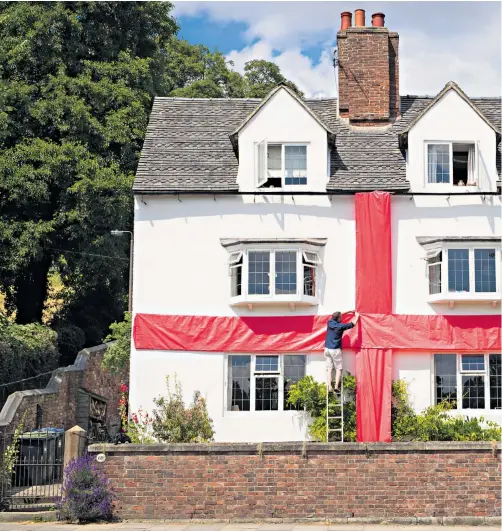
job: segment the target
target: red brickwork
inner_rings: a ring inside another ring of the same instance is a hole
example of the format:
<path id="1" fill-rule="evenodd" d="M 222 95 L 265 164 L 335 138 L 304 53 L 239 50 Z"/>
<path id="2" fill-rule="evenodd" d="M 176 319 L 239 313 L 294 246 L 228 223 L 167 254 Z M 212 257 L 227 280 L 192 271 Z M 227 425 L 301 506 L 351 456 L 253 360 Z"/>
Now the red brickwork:
<path id="1" fill-rule="evenodd" d="M 323 519 L 353 517 L 391 517 L 500 516 L 500 451 L 494 451 L 489 443 L 427 443 L 322 445 L 318 444 L 285 443 L 256 445 L 154 445 L 90 446 L 91 452 L 106 451 L 106 460 L 100 467 L 111 481 L 118 497 L 117 507 L 120 517 L 134 519 L 219 519 L 310 518 Z"/>
<path id="2" fill-rule="evenodd" d="M 113 374 L 102 369 L 101 364 L 107 346 L 103 345 L 82 351 L 77 358 L 75 365 L 54 371 L 52 379 L 47 389 L 15 393 L 21 397 L 18 404 L 13 404 L 8 400 L 0 415 L 0 431 L 7 433 L 13 432 L 26 412 L 25 426 L 31 428 L 36 426 L 36 414 L 37 404 L 42 408 L 42 423 L 44 427 L 62 427 L 68 429 L 76 425 L 76 410 L 77 392 L 79 388 L 103 397 L 107 400 L 107 422 L 108 426 L 116 424 L 120 426 L 120 416 L 118 410 L 118 402 L 120 398 L 120 383 L 129 381 L 127 371 L 122 374 Z M 13 417 L 9 409 L 16 408 Z"/>
<path id="3" fill-rule="evenodd" d="M 363 125 L 383 125 L 394 120 L 399 113 L 399 78 L 398 55 L 398 34 L 389 32 L 386 28 L 362 28 L 356 27 L 338 33 L 339 113 L 342 118 L 349 118 L 351 123 Z"/>

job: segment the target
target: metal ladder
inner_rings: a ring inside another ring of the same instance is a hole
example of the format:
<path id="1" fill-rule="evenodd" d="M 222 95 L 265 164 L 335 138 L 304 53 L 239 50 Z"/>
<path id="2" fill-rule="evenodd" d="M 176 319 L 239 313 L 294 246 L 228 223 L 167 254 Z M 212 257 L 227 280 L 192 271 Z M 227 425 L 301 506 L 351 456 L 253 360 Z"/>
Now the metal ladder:
<path id="1" fill-rule="evenodd" d="M 335 413 L 338 408 L 340 411 L 340 415 L 330 416 L 329 407 L 329 394 L 328 387 L 326 387 L 326 442 L 330 442 L 329 439 L 329 434 L 333 432 L 340 432 L 340 442 L 344 442 L 344 423 L 343 412 L 344 392 L 343 375 L 342 371 L 341 385 L 340 394 L 339 393 L 339 402 L 334 405 Z M 340 428 L 330 428 L 330 420 L 336 420 L 340 420 Z M 333 392 L 337 398 L 338 396 Z"/>

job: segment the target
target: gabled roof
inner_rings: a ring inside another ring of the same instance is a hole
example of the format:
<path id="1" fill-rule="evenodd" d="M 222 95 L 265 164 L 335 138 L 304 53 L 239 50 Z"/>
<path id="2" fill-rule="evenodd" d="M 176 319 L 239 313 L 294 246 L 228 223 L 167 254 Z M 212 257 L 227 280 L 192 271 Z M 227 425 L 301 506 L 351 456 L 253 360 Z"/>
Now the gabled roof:
<path id="1" fill-rule="evenodd" d="M 228 99 L 172 98 L 157 97 L 154 101 L 145 139 L 133 187 L 134 194 L 170 194 L 194 192 L 205 193 L 234 193 L 238 191 L 237 179 L 238 161 L 229 136 L 263 103 L 261 99 Z M 327 192 L 346 191 L 369 191 L 374 190 L 409 191 L 409 183 L 406 179 L 406 166 L 404 154 L 399 147 L 398 138 L 430 105 L 435 98 L 416 96 L 400 96 L 401 118 L 388 128 L 354 128 L 337 118 L 337 102 L 336 98 L 308 99 L 301 100 L 306 107 L 336 135 L 336 144 L 331 150 L 330 178 L 327 187 Z M 495 129 L 500 130 L 501 122 L 501 98 L 472 98 L 472 103 L 488 119 Z M 500 176 L 501 155 L 499 142 L 497 149 L 497 169 Z"/>
<path id="2" fill-rule="evenodd" d="M 281 83 L 274 88 L 261 102 L 246 118 L 231 134 L 231 136 L 235 136 L 251 121 L 254 116 L 258 114 L 263 107 L 272 99 L 275 94 L 281 90 L 285 90 L 292 98 L 296 100 L 299 105 L 322 127 L 330 134 L 335 135 L 330 129 L 305 103 L 297 94 L 286 85 Z"/>
<path id="3" fill-rule="evenodd" d="M 437 96 L 431 101 L 427 107 L 422 110 L 415 118 L 402 132 L 399 137 L 400 146 L 405 147 L 407 143 L 408 133 L 425 114 L 430 110 L 451 90 L 455 91 L 479 116 L 484 121 L 492 128 L 497 135 L 497 142 L 500 141 L 500 131 L 483 113 L 477 106 L 472 99 L 469 98 L 454 81 L 449 81 Z"/>

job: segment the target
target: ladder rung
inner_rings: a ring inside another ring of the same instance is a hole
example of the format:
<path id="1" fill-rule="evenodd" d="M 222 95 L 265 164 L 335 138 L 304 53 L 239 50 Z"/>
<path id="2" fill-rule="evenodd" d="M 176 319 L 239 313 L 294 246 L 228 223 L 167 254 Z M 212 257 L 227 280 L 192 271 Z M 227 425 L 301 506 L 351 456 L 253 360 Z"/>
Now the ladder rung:
<path id="1" fill-rule="evenodd" d="M 341 427 L 340 429 L 329 429 L 328 432 L 342 431 Z"/>
<path id="2" fill-rule="evenodd" d="M 327 417 L 328 420 L 337 419 L 341 419 L 344 417 L 340 416 L 333 416 L 331 417 Z"/>

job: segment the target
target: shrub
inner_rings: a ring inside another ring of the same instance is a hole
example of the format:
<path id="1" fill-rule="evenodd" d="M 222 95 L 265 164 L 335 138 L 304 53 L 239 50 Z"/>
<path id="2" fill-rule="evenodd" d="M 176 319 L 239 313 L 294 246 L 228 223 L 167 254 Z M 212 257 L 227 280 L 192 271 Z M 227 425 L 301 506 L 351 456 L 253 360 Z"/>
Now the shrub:
<path id="1" fill-rule="evenodd" d="M 113 373 L 117 373 L 128 366 L 130 357 L 131 343 L 132 321 L 130 312 L 125 312 L 123 321 L 114 323 L 110 325 L 111 333 L 105 338 L 105 342 L 114 342 L 108 348 L 105 353 L 103 361 L 103 367 Z"/>
<path id="2" fill-rule="evenodd" d="M 58 516 L 60 520 L 83 523 L 107 520 L 111 520 L 113 515 L 113 501 L 114 497 L 107 480 L 98 471 L 91 455 L 87 454 L 80 458 L 71 460 L 64 472 L 64 481 L 62 489 L 62 498 L 58 506 Z"/>
<path id="3" fill-rule="evenodd" d="M 132 413 L 129 419 L 128 410 L 128 402 L 127 398 L 128 388 L 127 384 L 122 383 L 120 387 L 121 397 L 119 401 L 119 409 L 121 420 L 121 430 L 128 435 L 132 443 L 151 444 L 156 442 L 152 435 L 152 428 L 153 418 L 146 412 L 145 412 L 140 408 L 137 413 Z"/>
<path id="4" fill-rule="evenodd" d="M 46 326 L 38 324 L 17 325 L 0 316 L 0 384 L 8 383 L 35 376 L 42 373 L 50 372 L 58 367 L 59 355 L 57 345 L 57 333 Z"/>
<path id="5" fill-rule="evenodd" d="M 419 414 L 415 413 L 409 402 L 409 397 L 406 382 L 397 380 L 392 383 L 392 407 L 391 411 L 392 433 L 392 439 L 396 441 L 477 441 L 500 440 L 502 433 L 502 428 L 494 422 L 485 421 L 482 417 L 469 418 L 464 416 L 448 413 L 453 409 L 453 405 L 445 402 L 430 407 Z M 310 376 L 306 376 L 296 383 L 291 385 L 288 402 L 309 413 L 311 420 L 309 427 L 309 434 L 314 441 L 326 441 L 326 384 L 317 382 Z M 355 394 L 356 380 L 349 372 L 343 376 L 344 388 L 344 441 L 356 441 L 356 398 Z M 329 400 L 330 415 L 334 415 L 336 400 L 336 396 L 330 393 Z"/>
<path id="6" fill-rule="evenodd" d="M 326 384 L 317 382 L 312 376 L 306 376 L 295 383 L 291 385 L 288 397 L 288 403 L 295 406 L 296 408 L 305 410 L 311 416 L 311 422 L 309 426 L 309 434 L 314 441 L 326 442 Z M 355 379 L 349 372 L 343 375 L 344 397 L 344 441 L 356 441 L 355 395 Z M 330 392 L 328 406 L 330 416 L 334 416 L 341 411 L 338 404 L 339 397 Z"/>
<path id="7" fill-rule="evenodd" d="M 182 396 L 181 386 L 175 376 L 174 381 L 174 391 L 171 390 L 168 376 L 166 380 L 167 390 L 167 397 L 159 397 L 153 401 L 158 408 L 154 410 L 152 426 L 153 430 L 153 435 L 157 440 L 172 443 L 208 442 L 213 440 L 214 434 L 213 423 L 208 414 L 205 400 L 199 392 L 195 392 L 192 404 L 186 409 Z"/>

